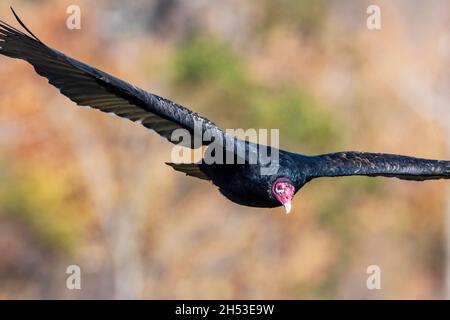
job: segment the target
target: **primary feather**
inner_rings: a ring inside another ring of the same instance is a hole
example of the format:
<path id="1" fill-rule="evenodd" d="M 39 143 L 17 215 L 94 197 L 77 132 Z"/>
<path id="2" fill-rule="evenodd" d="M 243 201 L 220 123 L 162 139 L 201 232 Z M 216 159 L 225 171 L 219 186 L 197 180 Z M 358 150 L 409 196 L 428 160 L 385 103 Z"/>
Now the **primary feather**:
<path id="1" fill-rule="evenodd" d="M 450 161 L 425 159 L 391 154 L 376 153 L 354 152 L 337 152 L 339 153 L 326 154 L 314 157 L 311 160 L 310 174 L 312 178 L 329 176 L 329 177 L 359 175 L 372 176 L 394 177 L 405 180 L 413 180 L 418 181 L 440 179 L 450 179 Z"/>
<path id="2" fill-rule="evenodd" d="M 149 93 L 135 86 L 79 61 L 67 56 L 60 52 L 47 46 L 31 33 L 14 12 L 18 21 L 31 35 L 27 35 L 0 20 L 0 53 L 13 58 L 23 59 L 31 64 L 38 74 L 48 79 L 49 83 L 59 89 L 61 93 L 79 105 L 92 107 L 107 113 L 112 113 L 139 123 L 148 128 L 155 131 L 162 136 L 172 142 L 171 137 L 174 130 L 179 129 L 186 129 L 193 137 L 194 133 L 203 134 L 207 129 L 217 133 L 222 131 L 209 120 L 186 108 L 160 96 Z M 199 130 L 195 133 L 195 125 L 199 125 Z M 193 146 L 194 139 L 186 146 Z M 198 141 L 202 141 L 201 137 Z"/>

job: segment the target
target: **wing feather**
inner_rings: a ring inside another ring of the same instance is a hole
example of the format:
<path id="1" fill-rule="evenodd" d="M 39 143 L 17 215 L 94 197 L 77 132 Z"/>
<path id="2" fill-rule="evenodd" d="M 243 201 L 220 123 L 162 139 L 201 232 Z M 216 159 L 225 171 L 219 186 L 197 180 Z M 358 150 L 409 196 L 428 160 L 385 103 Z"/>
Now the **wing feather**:
<path id="1" fill-rule="evenodd" d="M 143 90 L 95 68 L 69 57 L 58 51 L 47 46 L 31 33 L 14 12 L 20 24 L 29 32 L 31 37 L 0 20 L 0 54 L 15 58 L 22 59 L 30 63 L 38 74 L 48 79 L 49 83 L 58 88 L 61 93 L 80 106 L 88 106 L 108 113 L 112 113 L 135 122 L 139 122 L 145 127 L 154 131 L 170 141 L 176 143 L 170 139 L 174 130 L 181 129 L 189 130 L 193 139 L 183 146 L 197 147 L 201 145 L 193 145 L 194 134 L 203 135 L 206 130 L 211 130 L 216 134 L 220 135 L 224 134 L 214 123 L 192 111 L 169 100 Z M 200 136 L 197 140 L 206 145 L 211 142 L 203 142 Z M 197 126 L 199 130 L 194 130 Z"/>
<path id="2" fill-rule="evenodd" d="M 329 176 L 329 177 L 358 175 L 373 176 L 395 177 L 400 179 L 421 181 L 425 180 L 444 179 L 450 179 L 450 161 L 425 159 L 391 154 L 376 153 L 354 152 L 340 152 L 310 157 L 308 160 L 308 173 L 311 178 Z"/>

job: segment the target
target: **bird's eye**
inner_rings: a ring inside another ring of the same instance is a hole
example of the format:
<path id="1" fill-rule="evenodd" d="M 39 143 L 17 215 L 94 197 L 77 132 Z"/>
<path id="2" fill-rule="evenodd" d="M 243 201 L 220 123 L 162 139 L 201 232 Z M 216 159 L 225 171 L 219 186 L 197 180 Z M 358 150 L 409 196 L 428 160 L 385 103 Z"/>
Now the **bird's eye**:
<path id="1" fill-rule="evenodd" d="M 281 195 L 282 194 L 283 194 L 285 190 L 283 189 L 281 189 L 275 188 L 276 193 Z"/>

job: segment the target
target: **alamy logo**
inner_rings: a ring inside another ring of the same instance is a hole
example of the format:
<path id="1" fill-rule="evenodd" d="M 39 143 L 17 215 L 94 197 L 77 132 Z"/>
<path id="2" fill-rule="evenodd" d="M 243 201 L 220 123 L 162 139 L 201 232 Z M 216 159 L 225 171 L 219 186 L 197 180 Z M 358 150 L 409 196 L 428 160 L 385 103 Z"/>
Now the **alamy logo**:
<path id="1" fill-rule="evenodd" d="M 377 290 L 381 289 L 381 270 L 379 266 L 377 265 L 371 265 L 367 267 L 366 272 L 369 275 L 366 281 L 366 285 L 368 290 L 373 290 L 377 289 Z"/>
<path id="2" fill-rule="evenodd" d="M 190 150 L 186 150 L 185 147 L 192 147 L 197 148 L 204 144 L 208 145 L 202 157 L 202 163 L 209 165 L 216 164 L 259 164 L 262 175 L 271 175 L 277 173 L 279 166 L 279 129 L 269 129 L 227 129 L 223 132 L 215 127 L 211 128 L 205 128 L 203 120 L 197 120 L 194 124 L 194 132 L 192 133 L 185 129 L 180 128 L 173 131 L 170 140 L 176 144 L 173 148 L 171 154 L 171 160 L 175 163 L 191 163 L 192 154 Z M 271 146 L 268 146 L 269 139 Z"/>
<path id="3" fill-rule="evenodd" d="M 367 19 L 366 24 L 368 29 L 371 30 L 380 30 L 381 28 L 381 10 L 379 6 L 375 5 L 370 5 L 369 7 L 368 5 L 366 12 L 369 16 Z"/>
<path id="4" fill-rule="evenodd" d="M 66 285 L 67 289 L 72 290 L 80 290 L 81 288 L 81 268 L 77 265 L 69 265 L 66 270 L 66 274 L 70 274 L 69 275 L 66 280 Z"/>
<path id="5" fill-rule="evenodd" d="M 81 28 L 81 8 L 77 5 L 71 5 L 67 7 L 66 13 L 69 14 L 69 15 L 66 21 L 66 25 L 69 30 L 80 30 Z"/>

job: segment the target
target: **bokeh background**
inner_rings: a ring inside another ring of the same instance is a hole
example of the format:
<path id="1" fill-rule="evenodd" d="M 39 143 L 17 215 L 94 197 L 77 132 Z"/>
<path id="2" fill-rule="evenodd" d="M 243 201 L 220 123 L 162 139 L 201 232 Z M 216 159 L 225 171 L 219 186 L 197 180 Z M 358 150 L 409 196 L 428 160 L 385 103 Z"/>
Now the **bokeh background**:
<path id="1" fill-rule="evenodd" d="M 0 299 L 34 298 L 227 299 L 335 299 L 450 298 L 450 260 L 446 258 L 450 236 L 450 195 L 446 181 L 417 183 L 392 179 L 353 177 L 315 180 L 301 191 L 293 203 L 293 214 L 286 216 L 282 209 L 258 209 L 242 207 L 225 200 L 210 183 L 178 174 L 163 163 L 169 161 L 172 145 L 139 125 L 94 111 L 78 108 L 36 74 L 27 63 L 0 56 Z M 450 159 L 450 3 L 446 1 L 379 1 L 229 0 L 43 1 L 1 1 L 0 18 L 18 27 L 8 8 L 12 4 L 27 25 L 48 45 L 141 87 L 174 100 L 202 114 L 224 128 L 279 128 L 281 147 L 308 154 L 349 150 L 398 153 L 433 158 Z M 367 8 L 372 3 L 381 7 L 382 30 L 372 31 L 366 28 Z M 82 273 L 82 290 L 66 289 L 67 265 L 80 265 Z M 367 267 L 374 264 L 382 268 L 381 290 L 366 289 Z M 81 7 L 81 30 L 66 29 L 67 7 L 74 4 Z"/>

